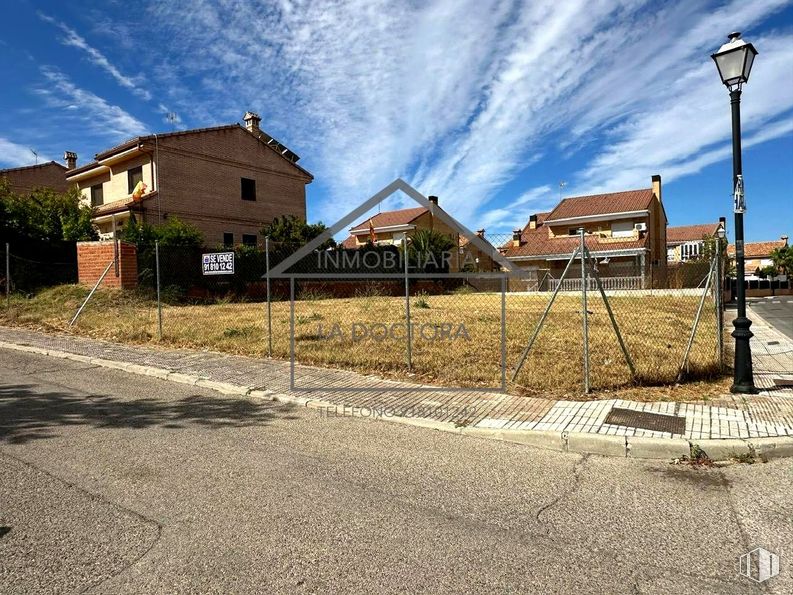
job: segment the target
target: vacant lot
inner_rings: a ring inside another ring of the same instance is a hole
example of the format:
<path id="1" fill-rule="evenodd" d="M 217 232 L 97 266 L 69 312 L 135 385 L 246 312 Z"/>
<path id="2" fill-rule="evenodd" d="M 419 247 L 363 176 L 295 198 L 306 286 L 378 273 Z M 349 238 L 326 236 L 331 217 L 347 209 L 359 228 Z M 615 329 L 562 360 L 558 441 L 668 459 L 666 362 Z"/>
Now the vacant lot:
<path id="1" fill-rule="evenodd" d="M 501 383 L 501 294 L 469 293 L 411 298 L 412 368 L 408 371 L 404 299 L 374 295 L 345 299 L 305 299 L 295 302 L 295 351 L 298 362 L 344 368 L 418 382 L 467 387 L 495 387 Z M 675 381 L 700 298 L 692 295 L 625 295 L 609 298 L 614 314 L 636 367 L 639 383 L 646 385 L 670 384 Z M 210 349 L 252 356 L 268 355 L 267 303 L 216 303 L 209 305 L 163 305 L 163 344 Z M 560 295 L 511 391 L 521 393 L 580 394 L 583 368 L 581 304 L 578 297 Z M 137 343 L 157 341 L 157 303 L 136 292 L 98 291 L 70 332 L 116 341 Z M 588 304 L 589 318 L 591 382 L 593 389 L 612 389 L 629 386 L 632 380 L 602 300 L 592 295 Z M 63 331 L 88 291 L 75 285 L 47 290 L 30 299 L 14 298 L 10 309 L 0 309 L 0 322 Z M 509 369 L 515 365 L 550 297 L 546 294 L 506 294 L 506 356 Z M 689 379 L 713 378 L 718 375 L 714 302 L 707 300 L 688 366 Z M 287 359 L 290 351 L 290 302 L 272 303 L 273 356 Z"/>

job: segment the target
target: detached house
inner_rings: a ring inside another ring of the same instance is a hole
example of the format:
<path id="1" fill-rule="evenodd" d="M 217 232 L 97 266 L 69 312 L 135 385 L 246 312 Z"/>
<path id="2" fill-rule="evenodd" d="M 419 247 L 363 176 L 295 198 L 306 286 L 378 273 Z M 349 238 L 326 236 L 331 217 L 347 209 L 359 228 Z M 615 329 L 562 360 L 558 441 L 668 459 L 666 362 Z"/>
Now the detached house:
<path id="1" fill-rule="evenodd" d="M 67 150 L 64 155 L 66 166 L 54 161 L 33 165 L 4 169 L 0 169 L 0 178 L 6 179 L 10 186 L 12 191 L 21 195 L 26 195 L 38 188 L 50 188 L 58 192 L 65 192 L 69 187 L 67 180 L 67 172 L 76 167 L 77 155 Z"/>
<path id="2" fill-rule="evenodd" d="M 565 198 L 550 212 L 532 215 L 524 228 L 514 230 L 512 241 L 501 247 L 502 253 L 510 260 L 536 274 L 535 288 L 546 287 L 545 281 L 560 278 L 571 255 L 580 244 L 579 229 L 584 227 L 586 247 L 597 261 L 598 270 L 607 287 L 620 288 L 645 288 L 664 282 L 666 274 L 666 237 L 667 219 L 662 201 L 661 176 L 653 175 L 651 188 L 577 197 Z M 574 263 L 571 273 L 580 277 L 580 265 Z"/>
<path id="3" fill-rule="evenodd" d="M 670 264 L 699 259 L 704 253 L 705 239 L 715 237 L 720 229 L 725 229 L 725 217 L 720 217 L 718 223 L 668 227 L 667 232 L 667 259 Z"/>
<path id="4" fill-rule="evenodd" d="M 472 272 L 490 272 L 499 268 L 490 255 L 484 252 L 469 242 L 467 238 L 438 218 L 433 216 L 432 212 L 424 206 L 406 209 L 386 211 L 377 214 L 353 226 L 349 231 L 350 235 L 342 244 L 342 248 L 351 249 L 361 248 L 370 242 L 376 245 L 401 245 L 405 237 L 410 238 L 418 230 L 433 230 L 448 236 L 457 250 L 457 255 L 450 260 L 451 271 L 465 270 Z M 438 206 L 438 196 L 428 196 L 429 201 Z M 484 228 L 475 233 L 486 241 Z"/>
<path id="5" fill-rule="evenodd" d="M 258 244 L 260 228 L 280 215 L 293 215 L 304 220 L 306 216 L 305 187 L 314 177 L 299 165 L 297 155 L 260 129 L 260 116 L 249 111 L 244 116 L 245 128 L 237 123 L 227 125 L 136 137 L 96 155 L 96 161 L 70 171 L 66 180 L 79 186 L 85 203 L 95 208 L 94 222 L 104 238 L 110 238 L 131 219 L 156 225 L 173 216 L 198 227 L 208 245 Z"/>
<path id="6" fill-rule="evenodd" d="M 744 243 L 745 269 L 745 278 L 751 280 L 756 280 L 760 278 L 758 274 L 764 267 L 774 265 L 770 255 L 773 250 L 788 246 L 788 236 L 784 235 L 778 240 L 772 241 Z M 728 256 L 733 259 L 736 257 L 735 248 L 735 244 L 729 244 L 727 248 Z"/>

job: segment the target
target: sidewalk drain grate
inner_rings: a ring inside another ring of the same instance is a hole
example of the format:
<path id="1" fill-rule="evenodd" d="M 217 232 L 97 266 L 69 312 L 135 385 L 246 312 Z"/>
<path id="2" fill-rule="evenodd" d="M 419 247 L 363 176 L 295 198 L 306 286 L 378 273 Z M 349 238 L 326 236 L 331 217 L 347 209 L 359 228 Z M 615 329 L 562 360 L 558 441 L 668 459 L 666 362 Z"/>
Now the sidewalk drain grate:
<path id="1" fill-rule="evenodd" d="M 627 409 L 614 407 L 609 413 L 604 422 L 606 424 L 616 425 L 643 429 L 660 432 L 668 432 L 674 434 L 685 434 L 685 417 L 643 412 Z"/>

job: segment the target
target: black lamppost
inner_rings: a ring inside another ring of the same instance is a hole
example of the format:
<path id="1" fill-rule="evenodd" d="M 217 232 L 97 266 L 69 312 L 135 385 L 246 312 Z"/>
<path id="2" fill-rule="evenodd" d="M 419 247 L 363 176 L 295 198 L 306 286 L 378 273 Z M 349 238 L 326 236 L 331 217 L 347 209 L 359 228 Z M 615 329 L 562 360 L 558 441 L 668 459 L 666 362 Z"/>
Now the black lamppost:
<path id="1" fill-rule="evenodd" d="M 734 379 L 730 392 L 752 394 L 757 393 L 753 380 L 750 340 L 754 334 L 750 331 L 751 322 L 746 316 L 744 239 L 743 214 L 745 210 L 744 189 L 742 173 L 740 116 L 740 100 L 742 85 L 748 81 L 752 65 L 757 52 L 751 43 L 746 43 L 738 32 L 728 35 L 729 41 L 711 56 L 716 63 L 722 82 L 729 88 L 732 112 L 733 180 L 734 195 L 736 263 L 738 315 L 733 322 L 734 328 L 732 335 L 735 340 Z"/>

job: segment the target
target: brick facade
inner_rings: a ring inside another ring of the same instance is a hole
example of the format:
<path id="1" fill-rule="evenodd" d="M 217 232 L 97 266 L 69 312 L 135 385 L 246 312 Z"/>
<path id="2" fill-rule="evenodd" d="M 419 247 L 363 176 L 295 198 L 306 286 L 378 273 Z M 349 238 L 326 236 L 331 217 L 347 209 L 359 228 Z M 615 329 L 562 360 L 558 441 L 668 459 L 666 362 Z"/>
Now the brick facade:
<path id="1" fill-rule="evenodd" d="M 114 242 L 77 242 L 78 278 L 80 284 L 92 286 L 96 283 L 108 265 L 114 259 Z M 111 267 L 100 287 L 112 287 L 126 289 L 136 288 L 138 282 L 137 259 L 136 245 L 118 241 L 119 247 L 119 275 L 115 276 L 115 267 Z"/>
<path id="2" fill-rule="evenodd" d="M 65 192 L 69 186 L 66 179 L 67 168 L 53 160 L 44 164 L 0 170 L 0 178 L 6 178 L 10 184 L 12 191 L 18 194 L 25 195 L 31 193 L 35 188 L 46 187 L 51 188 L 58 192 Z"/>
<path id="3" fill-rule="evenodd" d="M 104 158 L 100 153 L 100 163 L 92 164 L 97 174 L 91 174 L 91 165 L 77 170 L 77 181 L 88 205 L 91 199 L 91 185 L 103 184 L 104 205 L 118 204 L 116 226 L 123 225 L 132 211 L 137 220 L 155 225 L 175 216 L 201 230 L 206 246 L 222 245 L 225 233 L 233 234 L 234 245 L 242 243 L 243 234 L 256 236 L 258 244 L 264 243 L 259 230 L 278 216 L 291 215 L 306 220 L 306 185 L 313 180 L 311 174 L 283 157 L 239 124 L 143 138 L 129 149 L 122 147 L 118 157 Z M 149 192 L 157 192 L 130 207 L 125 206 L 131 199 L 127 185 L 127 170 L 140 165 Z M 241 194 L 241 178 L 255 180 L 255 200 L 243 200 Z M 110 231 L 112 222 L 107 217 L 95 220 L 104 234 Z"/>

